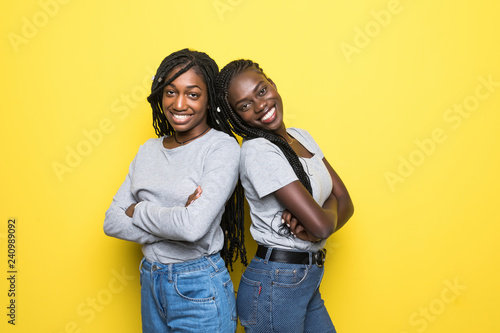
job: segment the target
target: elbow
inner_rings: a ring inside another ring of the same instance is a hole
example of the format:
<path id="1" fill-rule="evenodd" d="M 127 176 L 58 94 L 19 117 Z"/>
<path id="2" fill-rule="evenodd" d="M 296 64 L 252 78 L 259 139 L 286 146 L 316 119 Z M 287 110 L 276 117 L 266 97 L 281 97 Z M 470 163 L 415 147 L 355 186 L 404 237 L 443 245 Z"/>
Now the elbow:
<path id="1" fill-rule="evenodd" d="M 354 207 L 352 203 L 351 201 L 350 208 L 348 216 L 348 220 L 349 219 L 353 216 L 354 212 Z"/>
<path id="2" fill-rule="evenodd" d="M 353 215 L 354 213 L 354 207 L 352 202 L 349 197 L 348 200 L 341 201 L 341 205 L 339 209 L 339 212 L 337 226 L 335 231 L 337 231 L 345 225 Z"/>
<path id="3" fill-rule="evenodd" d="M 341 219 L 339 216 L 339 223 L 338 221 L 339 226 L 342 226 L 353 216 L 354 212 L 354 207 L 351 201 L 349 201 L 349 203 Z"/>
<path id="4" fill-rule="evenodd" d="M 106 220 L 104 222 L 103 228 L 104 234 L 108 236 L 113 237 L 114 233 L 113 232 L 113 228 L 110 222 Z"/>
<path id="5" fill-rule="evenodd" d="M 352 201 L 349 196 L 348 205 L 348 218 L 352 217 L 352 216 L 354 213 L 354 206 Z"/>
<path id="6" fill-rule="evenodd" d="M 315 233 L 313 235 L 318 238 L 322 240 L 329 238 L 334 232 L 335 230 L 335 225 L 332 224 L 332 225 L 324 227 L 319 230 Z"/>
<path id="7" fill-rule="evenodd" d="M 103 225 L 103 230 L 105 235 L 112 237 L 116 237 L 119 231 L 119 229 L 117 221 L 113 216 L 112 214 L 106 214 L 105 219 Z"/>
<path id="8" fill-rule="evenodd" d="M 337 218 L 336 215 L 334 219 L 325 220 L 318 224 L 321 225 L 315 230 L 311 233 L 317 238 L 323 240 L 328 238 L 335 232 L 337 224 Z"/>

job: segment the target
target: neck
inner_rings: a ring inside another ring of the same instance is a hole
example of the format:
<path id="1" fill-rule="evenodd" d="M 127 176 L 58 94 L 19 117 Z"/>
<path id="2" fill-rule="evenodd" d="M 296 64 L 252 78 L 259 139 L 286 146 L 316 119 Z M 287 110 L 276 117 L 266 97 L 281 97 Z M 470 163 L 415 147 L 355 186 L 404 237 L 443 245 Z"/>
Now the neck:
<path id="1" fill-rule="evenodd" d="M 282 124 L 277 130 L 273 131 L 275 134 L 284 138 L 289 138 L 286 128 L 284 124 Z"/>
<path id="2" fill-rule="evenodd" d="M 206 125 L 203 129 L 195 132 L 194 133 L 190 131 L 189 133 L 187 132 L 175 132 L 173 136 L 176 142 L 182 145 L 182 144 L 190 142 L 205 134 L 210 128 L 210 126 Z"/>

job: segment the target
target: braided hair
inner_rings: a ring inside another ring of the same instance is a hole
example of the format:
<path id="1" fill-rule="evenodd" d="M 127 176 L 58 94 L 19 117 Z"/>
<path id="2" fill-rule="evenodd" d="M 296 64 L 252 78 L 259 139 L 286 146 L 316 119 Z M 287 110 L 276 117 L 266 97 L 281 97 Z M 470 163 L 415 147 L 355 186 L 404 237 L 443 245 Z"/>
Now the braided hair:
<path id="1" fill-rule="evenodd" d="M 175 52 L 167 56 L 161 63 L 153 79 L 151 94 L 146 98 L 152 107 L 153 125 L 157 136 L 173 135 L 175 131 L 167 119 L 163 111 L 162 100 L 164 88 L 185 72 L 192 68 L 204 81 L 207 86 L 208 96 L 207 125 L 217 130 L 225 132 L 237 140 L 227 123 L 216 110 L 215 82 L 219 69 L 215 61 L 205 53 L 192 50 L 186 48 Z M 244 192 L 239 180 L 235 189 L 225 206 L 225 210 L 221 220 L 221 227 L 224 233 L 224 243 L 221 255 L 224 259 L 227 266 L 232 269 L 232 265 L 240 256 L 240 261 L 247 266 L 246 249 L 244 243 Z M 167 81 L 166 77 L 177 69 L 177 72 Z"/>
<path id="2" fill-rule="evenodd" d="M 291 166 L 296 175 L 302 184 L 312 196 L 312 189 L 309 177 L 305 171 L 296 153 L 283 137 L 270 131 L 253 127 L 245 123 L 230 105 L 228 98 L 228 90 L 232 80 L 240 73 L 246 70 L 253 70 L 259 72 L 267 79 L 267 77 L 258 64 L 250 60 L 239 59 L 231 62 L 224 67 L 218 75 L 216 85 L 217 99 L 221 113 L 225 120 L 230 125 L 233 132 L 245 139 L 250 139 L 262 137 L 268 140 L 274 144 L 281 150 Z M 280 230 L 289 235 L 289 229 L 283 224 Z"/>

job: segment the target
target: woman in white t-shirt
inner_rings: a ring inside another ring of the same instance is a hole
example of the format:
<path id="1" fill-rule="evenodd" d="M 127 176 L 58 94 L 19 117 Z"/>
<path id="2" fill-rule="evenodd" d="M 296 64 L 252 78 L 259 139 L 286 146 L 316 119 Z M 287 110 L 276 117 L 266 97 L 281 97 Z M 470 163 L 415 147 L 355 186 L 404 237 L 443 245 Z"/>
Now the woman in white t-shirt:
<path id="1" fill-rule="evenodd" d="M 247 60 L 236 60 L 225 66 L 219 74 L 216 86 L 219 110 L 236 134 L 244 138 L 240 160 L 240 177 L 250 209 L 252 221 L 250 231 L 258 246 L 257 252 L 241 278 L 237 298 L 238 315 L 247 332 L 336 332 L 319 292 L 319 287 L 324 271 L 325 253 L 324 246 L 328 237 L 343 226 L 353 214 L 354 208 L 348 192 L 342 181 L 327 161 L 318 145 L 307 131 L 295 128 L 286 128 L 283 119 L 283 104 L 274 82 L 267 77 L 257 63 Z"/>

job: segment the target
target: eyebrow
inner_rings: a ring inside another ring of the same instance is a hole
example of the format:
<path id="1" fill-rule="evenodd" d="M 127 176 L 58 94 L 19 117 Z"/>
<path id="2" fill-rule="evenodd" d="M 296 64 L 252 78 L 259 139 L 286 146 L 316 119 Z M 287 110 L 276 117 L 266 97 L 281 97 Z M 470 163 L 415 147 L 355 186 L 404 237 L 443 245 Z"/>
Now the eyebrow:
<path id="1" fill-rule="evenodd" d="M 198 85 L 191 85 L 187 86 L 187 89 L 197 88 L 203 91 Z M 174 86 L 172 87 L 177 88 L 175 84 L 173 83 L 171 83 L 166 86 Z"/>
<path id="2" fill-rule="evenodd" d="M 259 90 L 261 85 L 266 81 L 262 80 L 260 81 L 259 81 L 257 85 L 255 87 L 252 92 L 255 93 Z M 235 105 L 237 105 L 246 100 L 246 97 L 236 102 Z"/>

